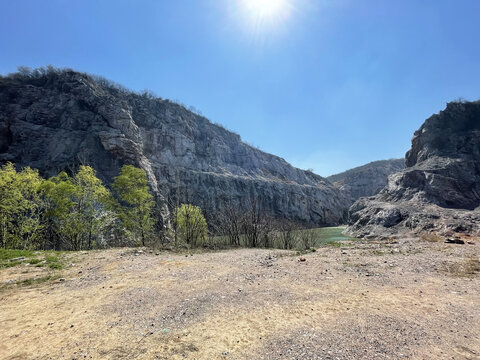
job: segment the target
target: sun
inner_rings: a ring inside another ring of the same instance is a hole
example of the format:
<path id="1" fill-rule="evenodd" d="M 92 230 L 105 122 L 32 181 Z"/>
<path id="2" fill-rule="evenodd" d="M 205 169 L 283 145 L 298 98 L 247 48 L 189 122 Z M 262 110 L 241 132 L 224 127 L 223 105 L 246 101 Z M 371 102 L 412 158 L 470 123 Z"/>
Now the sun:
<path id="1" fill-rule="evenodd" d="M 264 19 L 278 17 L 283 15 L 287 10 L 288 4 L 288 0 L 243 0 L 249 12 L 255 17 L 260 19 Z"/>

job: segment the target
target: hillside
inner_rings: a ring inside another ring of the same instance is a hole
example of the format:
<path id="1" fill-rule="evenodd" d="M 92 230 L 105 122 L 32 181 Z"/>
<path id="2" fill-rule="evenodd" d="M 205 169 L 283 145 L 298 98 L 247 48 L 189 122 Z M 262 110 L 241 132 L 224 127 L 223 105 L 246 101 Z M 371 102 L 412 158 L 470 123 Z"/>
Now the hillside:
<path id="1" fill-rule="evenodd" d="M 145 170 L 152 189 L 164 205 L 166 200 L 193 203 L 202 207 L 211 218 L 230 204 L 241 208 L 253 201 L 267 214 L 280 218 L 286 218 L 309 225 L 337 224 L 342 222 L 349 200 L 325 179 L 312 173 L 295 168 L 279 157 L 263 152 L 244 143 L 239 136 L 173 102 L 155 97 L 147 93 L 136 94 L 104 79 L 73 71 L 48 68 L 14 74 L 0 78 L 0 164 L 9 161 L 20 167 L 27 166 L 39 169 L 43 176 L 53 175 L 63 170 L 70 170 L 81 164 L 88 164 L 94 167 L 102 179 L 108 180 L 117 175 L 122 164 L 132 164 Z"/>
<path id="2" fill-rule="evenodd" d="M 401 170 L 404 168 L 404 159 L 390 159 L 371 162 L 362 166 L 356 167 L 341 173 L 330 176 L 326 178 L 336 186 L 350 195 L 351 201 L 353 203 L 361 197 L 371 196 L 375 195 L 387 184 L 388 176 Z"/>
<path id="3" fill-rule="evenodd" d="M 480 205 L 480 102 L 450 102 L 445 110 L 432 116 L 416 131 L 412 140 L 412 146 L 405 159 L 406 168 L 390 177 L 387 186 L 375 197 L 359 199 L 350 209 L 350 225 L 346 233 L 360 237 L 386 237 L 407 232 L 417 234 L 424 232 L 433 232 L 446 235 L 453 233 L 478 236 L 480 232 L 480 213 L 477 209 Z"/>

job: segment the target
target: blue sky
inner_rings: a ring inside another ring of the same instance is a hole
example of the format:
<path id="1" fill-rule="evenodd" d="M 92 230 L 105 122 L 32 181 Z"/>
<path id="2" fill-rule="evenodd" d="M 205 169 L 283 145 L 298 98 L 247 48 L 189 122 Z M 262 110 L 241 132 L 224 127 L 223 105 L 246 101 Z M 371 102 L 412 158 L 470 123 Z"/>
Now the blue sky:
<path id="1" fill-rule="evenodd" d="M 285 159 L 300 168 L 310 168 L 325 176 L 375 160 L 404 156 L 414 132 L 428 116 L 443 109 L 446 102 L 460 97 L 471 100 L 480 99 L 480 0 L 285 0 L 286 6 L 278 12 L 261 18 L 245 4 L 245 0 L 43 0 L 0 0 L 0 74 L 12 73 L 20 65 L 35 67 L 50 64 L 102 75 L 134 90 L 150 89 L 158 95 L 196 107 L 207 117 L 240 134 L 244 140 Z"/>

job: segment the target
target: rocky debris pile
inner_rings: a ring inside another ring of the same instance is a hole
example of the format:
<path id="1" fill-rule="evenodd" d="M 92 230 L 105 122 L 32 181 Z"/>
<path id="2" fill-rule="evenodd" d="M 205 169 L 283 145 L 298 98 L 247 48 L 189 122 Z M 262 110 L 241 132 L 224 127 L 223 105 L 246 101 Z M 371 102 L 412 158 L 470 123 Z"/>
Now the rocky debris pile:
<path id="1" fill-rule="evenodd" d="M 371 162 L 365 165 L 350 169 L 344 172 L 327 177 L 334 185 L 346 193 L 349 197 L 352 205 L 357 200 L 362 197 L 374 196 L 384 188 L 387 184 L 388 176 L 404 169 L 405 159 L 390 159 Z"/>
<path id="2" fill-rule="evenodd" d="M 410 151 L 406 154 L 405 169 L 390 176 L 386 187 L 377 196 L 359 199 L 349 210 L 349 226 L 345 232 L 351 236 L 371 238 L 376 237 L 389 237 L 408 232 L 418 234 L 425 232 L 433 232 L 445 235 L 456 233 L 480 236 L 480 101 L 476 102 L 453 102 L 448 104 L 445 110 L 431 117 L 415 132 Z"/>
<path id="3" fill-rule="evenodd" d="M 106 80 L 70 70 L 59 70 L 49 68 L 0 77 L 0 163 L 10 161 L 21 167 L 28 166 L 39 169 L 43 176 L 55 175 L 60 171 L 74 168 L 79 164 L 90 164 L 105 181 L 117 175 L 122 164 L 131 164 L 146 170 L 151 187 L 160 199 L 170 198 L 174 202 L 190 202 L 203 208 L 209 217 L 224 211 L 227 206 L 247 206 L 251 198 L 269 215 L 279 218 L 285 218 L 315 226 L 342 223 L 349 203 L 344 194 L 325 179 L 310 172 L 295 168 L 279 157 L 266 153 L 244 143 L 239 136 L 176 103 L 155 97 L 148 93 L 136 94 Z"/>

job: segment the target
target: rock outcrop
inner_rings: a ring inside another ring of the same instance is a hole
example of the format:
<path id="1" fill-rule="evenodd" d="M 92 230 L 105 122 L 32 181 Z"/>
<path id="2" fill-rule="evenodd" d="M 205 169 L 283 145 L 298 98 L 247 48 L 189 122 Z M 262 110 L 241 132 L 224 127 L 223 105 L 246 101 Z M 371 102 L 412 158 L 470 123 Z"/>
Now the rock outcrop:
<path id="1" fill-rule="evenodd" d="M 366 197 L 375 195 L 381 191 L 387 184 L 388 176 L 404 169 L 405 159 L 390 159 L 371 162 L 362 166 L 356 167 L 341 173 L 330 176 L 326 178 L 333 183 L 337 187 L 346 193 L 350 198 L 351 204 L 352 204 L 361 197 Z"/>
<path id="2" fill-rule="evenodd" d="M 360 237 L 388 237 L 408 232 L 418 235 L 423 232 L 433 232 L 441 234 L 460 233 L 479 235 L 480 227 L 480 134 L 480 102 L 453 102 L 448 104 L 445 110 L 431 117 L 416 131 L 412 140 L 412 146 L 406 155 L 404 170 L 390 176 L 386 187 L 377 196 L 359 199 L 349 210 L 349 226 L 346 231 L 349 235 Z"/>
<path id="3" fill-rule="evenodd" d="M 108 182 L 117 175 L 122 164 L 132 164 L 146 170 L 152 190 L 163 200 L 169 197 L 199 205 L 211 216 L 222 211 L 226 204 L 246 205 L 253 197 L 265 212 L 275 217 L 286 218 L 314 226 L 342 223 L 349 203 L 344 195 L 329 182 L 318 175 L 295 168 L 279 157 L 263 152 L 242 142 L 240 136 L 210 122 L 205 118 L 194 113 L 175 103 L 146 94 L 135 94 L 104 79 L 69 70 L 41 69 L 33 72 L 19 73 L 0 78 L 0 163 L 10 161 L 21 167 L 28 166 L 39 169 L 42 175 L 50 176 L 83 163 L 93 166 L 101 178 Z"/>

